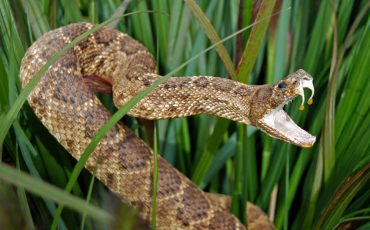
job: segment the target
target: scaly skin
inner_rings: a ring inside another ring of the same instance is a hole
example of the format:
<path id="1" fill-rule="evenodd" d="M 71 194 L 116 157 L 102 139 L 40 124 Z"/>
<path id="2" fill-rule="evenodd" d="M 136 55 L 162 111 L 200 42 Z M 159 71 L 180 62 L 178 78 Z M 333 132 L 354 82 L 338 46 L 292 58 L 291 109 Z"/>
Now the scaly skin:
<path id="1" fill-rule="evenodd" d="M 85 148 L 110 115 L 92 91 L 112 91 L 115 105 L 119 108 L 139 92 L 149 86 L 160 77 L 156 72 L 156 63 L 146 48 L 129 36 L 112 29 L 104 28 L 72 48 L 50 67 L 28 98 L 29 103 L 40 120 L 73 157 L 79 159 Z M 281 117 L 282 106 L 303 91 L 303 86 L 313 80 L 305 71 L 300 70 L 274 85 L 251 86 L 221 78 L 211 77 L 193 77 L 171 78 L 148 95 L 128 113 L 133 116 L 155 119 L 168 118 L 204 113 L 212 114 L 229 119 L 253 125 L 272 136 L 303 147 L 311 146 L 314 142 L 314 138 L 303 130 L 292 125 L 287 121 L 291 130 L 285 130 L 285 121 L 279 120 L 276 125 L 270 115 L 277 113 Z M 117 123 L 100 142 L 84 166 L 123 200 L 138 208 L 142 217 L 150 222 L 151 216 L 151 204 L 153 159 L 152 150 L 126 127 Z M 157 228 L 164 229 L 245 229 L 236 218 L 160 157 L 157 205 Z M 50 32 L 39 39 L 30 47 L 22 61 L 21 74 L 22 85 L 25 86 L 53 54 L 83 32 L 94 26 L 90 24 L 83 23 L 70 25 Z"/>

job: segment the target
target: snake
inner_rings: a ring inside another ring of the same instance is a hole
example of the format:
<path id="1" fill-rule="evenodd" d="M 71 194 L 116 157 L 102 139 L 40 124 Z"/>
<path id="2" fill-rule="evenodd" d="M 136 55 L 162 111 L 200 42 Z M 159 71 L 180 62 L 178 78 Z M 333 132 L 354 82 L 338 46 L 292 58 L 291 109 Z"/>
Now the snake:
<path id="1" fill-rule="evenodd" d="M 72 156 L 78 160 L 91 140 L 111 115 L 98 98 L 95 92 L 111 92 L 116 107 L 120 108 L 126 104 L 136 95 L 162 77 L 158 74 L 156 61 L 146 47 L 128 35 L 109 27 L 103 27 L 67 51 L 49 67 L 27 98 L 29 105 L 45 127 Z M 253 126 L 273 137 L 300 147 L 312 147 L 316 138 L 298 126 L 282 108 L 300 94 L 304 103 L 304 88 L 311 89 L 310 103 L 314 94 L 313 79 L 306 71 L 300 69 L 274 84 L 249 85 L 221 77 L 205 76 L 171 77 L 148 94 L 128 112 L 129 116 L 148 119 L 163 119 L 202 114 L 209 114 Z M 152 219 L 153 168 L 154 164 L 153 150 L 124 124 L 117 123 L 105 135 L 86 162 L 85 167 L 123 201 L 136 208 L 144 220 L 150 223 Z M 214 197 L 203 191 L 161 157 L 159 157 L 156 208 L 156 223 L 158 229 L 246 229 L 238 219 Z M 24 88 L 54 54 L 81 34 L 94 27 L 92 23 L 75 23 L 49 31 L 35 41 L 26 52 L 21 62 L 20 77 Z"/>

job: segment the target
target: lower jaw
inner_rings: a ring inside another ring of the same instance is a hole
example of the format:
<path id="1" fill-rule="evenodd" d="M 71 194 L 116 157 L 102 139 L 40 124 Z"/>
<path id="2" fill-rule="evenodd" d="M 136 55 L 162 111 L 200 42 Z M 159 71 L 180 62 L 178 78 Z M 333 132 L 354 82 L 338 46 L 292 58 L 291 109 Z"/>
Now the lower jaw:
<path id="1" fill-rule="evenodd" d="M 316 140 L 316 138 L 298 126 L 294 122 L 283 109 L 278 109 L 264 116 L 258 123 L 257 127 L 269 135 L 273 137 L 287 142 L 301 147 L 306 148 L 312 147 Z"/>

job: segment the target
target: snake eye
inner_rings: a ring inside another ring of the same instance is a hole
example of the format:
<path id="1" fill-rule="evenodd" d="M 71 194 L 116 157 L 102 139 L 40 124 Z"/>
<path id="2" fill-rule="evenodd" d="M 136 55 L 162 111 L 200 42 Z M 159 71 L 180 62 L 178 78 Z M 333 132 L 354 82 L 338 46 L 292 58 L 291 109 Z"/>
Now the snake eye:
<path id="1" fill-rule="evenodd" d="M 280 82 L 278 85 L 279 90 L 280 89 L 284 89 L 287 88 L 287 84 L 284 82 Z"/>

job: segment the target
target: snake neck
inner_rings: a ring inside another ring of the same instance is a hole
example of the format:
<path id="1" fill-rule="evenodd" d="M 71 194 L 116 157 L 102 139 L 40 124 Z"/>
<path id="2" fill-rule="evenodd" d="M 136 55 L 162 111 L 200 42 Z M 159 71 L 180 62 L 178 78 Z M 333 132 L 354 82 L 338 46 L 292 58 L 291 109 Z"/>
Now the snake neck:
<path id="1" fill-rule="evenodd" d="M 236 121 L 240 121 L 246 123 L 250 123 L 248 119 L 250 110 L 251 97 L 253 96 L 255 87 L 236 82 L 226 79 L 216 77 L 201 76 L 197 77 L 172 77 L 154 90 L 141 101 L 132 109 L 130 110 L 129 115 L 148 119 L 160 119 L 181 117 L 199 114 L 210 114 Z M 117 106 L 121 106 L 119 102 Z"/>

